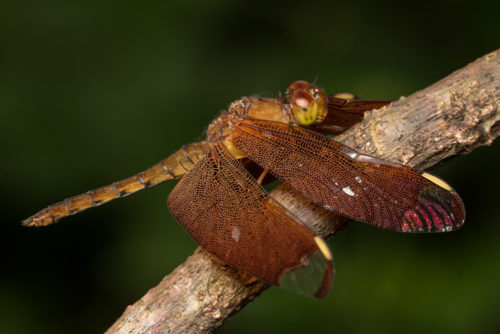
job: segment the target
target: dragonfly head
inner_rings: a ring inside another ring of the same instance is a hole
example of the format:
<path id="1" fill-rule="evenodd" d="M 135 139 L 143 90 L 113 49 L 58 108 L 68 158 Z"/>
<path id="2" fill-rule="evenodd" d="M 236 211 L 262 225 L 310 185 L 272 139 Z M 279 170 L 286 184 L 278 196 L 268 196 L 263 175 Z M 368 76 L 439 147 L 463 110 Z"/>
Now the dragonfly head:
<path id="1" fill-rule="evenodd" d="M 325 119 L 328 111 L 327 109 L 326 96 L 323 90 L 319 87 L 313 85 L 305 81 L 300 80 L 292 83 L 287 90 L 287 97 L 290 104 L 293 118 L 299 125 L 304 126 L 320 123 Z"/>

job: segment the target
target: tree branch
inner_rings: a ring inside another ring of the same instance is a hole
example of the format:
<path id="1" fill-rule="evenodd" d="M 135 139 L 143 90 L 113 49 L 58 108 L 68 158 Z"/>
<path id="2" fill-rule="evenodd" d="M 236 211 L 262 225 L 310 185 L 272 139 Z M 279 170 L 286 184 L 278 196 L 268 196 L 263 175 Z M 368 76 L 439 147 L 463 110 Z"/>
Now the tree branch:
<path id="1" fill-rule="evenodd" d="M 500 49 L 479 59 L 427 88 L 408 97 L 403 97 L 389 106 L 367 113 L 363 121 L 335 139 L 361 152 L 421 169 L 430 167 L 455 155 L 467 153 L 482 145 L 489 145 L 500 133 Z M 229 267 L 199 247 L 188 259 L 133 305 L 129 306 L 107 333 L 209 333 L 214 331 L 267 287 L 264 283 L 253 277 Z M 348 223 L 345 219 L 316 206 L 283 185 L 272 191 L 272 196 L 305 221 L 311 224 L 310 228 L 323 237 L 332 235 Z"/>

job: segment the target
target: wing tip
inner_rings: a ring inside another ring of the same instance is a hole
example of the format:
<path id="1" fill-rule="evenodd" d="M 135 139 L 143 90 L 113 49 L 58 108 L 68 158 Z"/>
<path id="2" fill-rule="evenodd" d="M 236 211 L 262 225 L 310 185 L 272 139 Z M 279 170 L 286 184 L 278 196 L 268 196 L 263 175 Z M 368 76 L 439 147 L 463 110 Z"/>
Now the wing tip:
<path id="1" fill-rule="evenodd" d="M 333 283 L 334 273 L 332 261 L 330 260 L 331 261 L 327 261 L 325 270 L 323 274 L 323 278 L 321 283 L 317 291 L 315 292 L 314 297 L 321 299 L 327 297 L 333 286 Z"/>
<path id="2" fill-rule="evenodd" d="M 332 258 L 327 246 L 321 238 L 317 237 L 314 239 L 316 240 L 320 239 L 323 245 L 318 247 L 314 252 L 305 256 L 302 266 L 289 270 L 282 274 L 277 285 L 278 286 L 285 289 L 305 296 L 319 298 L 319 299 L 324 298 L 328 295 L 333 285 L 334 274 Z M 325 254 L 325 247 L 325 246 L 327 251 Z"/>
<path id="3" fill-rule="evenodd" d="M 466 214 L 464 203 L 458 194 L 446 183 L 438 178 L 428 174 L 433 178 L 423 176 L 434 183 L 425 188 L 419 195 L 418 203 L 404 212 L 401 227 L 401 232 L 451 232 L 459 229 L 464 225 Z M 440 182 L 434 182 L 434 178 L 439 181 Z"/>

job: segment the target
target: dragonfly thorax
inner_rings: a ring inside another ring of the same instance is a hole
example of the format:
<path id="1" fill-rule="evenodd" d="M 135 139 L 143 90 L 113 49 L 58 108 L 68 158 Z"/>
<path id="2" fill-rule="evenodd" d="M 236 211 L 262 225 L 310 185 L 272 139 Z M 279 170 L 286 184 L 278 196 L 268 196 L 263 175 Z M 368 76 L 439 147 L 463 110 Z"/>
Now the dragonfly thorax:
<path id="1" fill-rule="evenodd" d="M 207 141 L 216 141 L 223 140 L 231 134 L 232 130 L 232 124 L 230 120 L 230 116 L 228 112 L 224 112 L 218 117 L 212 121 L 207 130 Z"/>
<path id="2" fill-rule="evenodd" d="M 237 101 L 236 101 L 231 104 L 228 112 L 233 118 L 237 120 L 242 118 L 257 119 L 269 121 L 275 121 L 289 124 L 294 122 L 292 116 L 290 109 L 290 104 L 282 99 L 278 98 L 245 97 Z"/>

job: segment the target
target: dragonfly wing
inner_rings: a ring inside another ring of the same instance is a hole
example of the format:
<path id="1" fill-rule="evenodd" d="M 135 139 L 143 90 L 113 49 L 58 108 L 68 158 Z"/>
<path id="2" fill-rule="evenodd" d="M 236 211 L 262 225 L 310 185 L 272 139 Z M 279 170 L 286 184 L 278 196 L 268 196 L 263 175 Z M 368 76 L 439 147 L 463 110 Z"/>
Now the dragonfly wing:
<path id="1" fill-rule="evenodd" d="M 433 232 L 453 230 L 461 226 L 465 218 L 464 206 L 458 194 L 446 183 L 427 173 L 423 173 L 402 165 L 396 164 L 358 153 L 348 147 L 317 133 L 295 126 L 282 123 L 252 119 L 244 119 L 236 123 L 233 132 L 233 142 L 235 146 L 262 167 L 267 168 L 276 176 L 307 198 L 324 207 L 353 219 L 370 223 L 389 230 L 408 232 Z"/>
<path id="2" fill-rule="evenodd" d="M 332 284 L 333 278 L 333 268 L 330 254 L 324 242 L 307 228 L 299 223 L 295 217 L 273 199 L 269 195 L 231 154 L 225 148 L 222 144 L 216 144 L 210 147 L 209 151 L 177 185 L 169 195 L 168 204 L 173 216 L 201 246 L 230 265 L 245 271 L 260 278 L 269 283 L 303 294 L 320 298 L 326 296 Z"/>
<path id="3" fill-rule="evenodd" d="M 341 133 L 362 120 L 366 111 L 380 108 L 389 104 L 394 101 L 388 100 L 350 100 L 337 97 L 333 95 L 328 97 L 328 112 L 324 120 L 319 124 L 312 125 L 310 128 L 315 131 L 333 134 Z"/>

